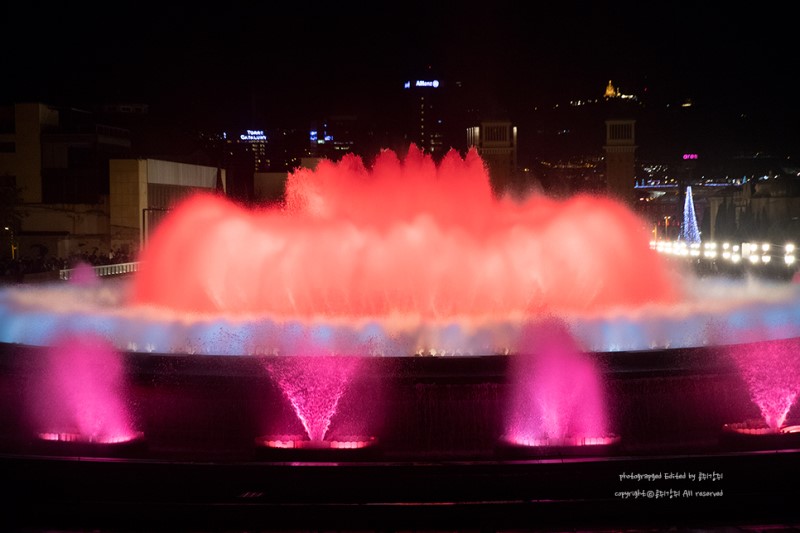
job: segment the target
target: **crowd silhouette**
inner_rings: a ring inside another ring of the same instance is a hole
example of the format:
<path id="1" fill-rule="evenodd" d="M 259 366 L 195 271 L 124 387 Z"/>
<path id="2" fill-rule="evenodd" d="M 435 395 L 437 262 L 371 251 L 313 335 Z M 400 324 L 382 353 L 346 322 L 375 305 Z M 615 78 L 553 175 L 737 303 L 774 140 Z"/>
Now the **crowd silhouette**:
<path id="1" fill-rule="evenodd" d="M 99 266 L 132 262 L 137 260 L 136 255 L 121 248 L 101 252 L 97 247 L 90 251 L 82 251 L 71 254 L 67 257 L 58 257 L 44 254 L 37 257 L 24 256 L 13 258 L 7 258 L 0 260 L 0 283 L 22 283 L 33 277 L 37 279 L 47 278 L 47 273 L 52 273 L 52 278 L 57 278 L 59 270 L 75 268 L 78 264 L 87 264 L 93 266 Z"/>

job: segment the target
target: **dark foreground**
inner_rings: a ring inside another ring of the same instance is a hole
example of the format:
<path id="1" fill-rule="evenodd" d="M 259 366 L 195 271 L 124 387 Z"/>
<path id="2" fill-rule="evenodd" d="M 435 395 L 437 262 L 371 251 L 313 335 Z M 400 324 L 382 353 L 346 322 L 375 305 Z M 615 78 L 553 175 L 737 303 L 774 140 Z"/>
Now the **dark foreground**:
<path id="1" fill-rule="evenodd" d="M 3 530 L 168 531 L 348 530 L 396 531 L 401 530 L 562 531 L 589 530 L 749 528 L 800 524 L 800 450 L 688 456 L 612 457 L 601 459 L 453 462 L 227 463 L 6 456 L 0 457 L 5 506 Z M 620 479 L 626 474 L 661 474 L 660 480 Z"/>
<path id="2" fill-rule="evenodd" d="M 503 414 L 507 389 L 507 357 L 375 359 L 339 406 L 342 413 L 358 414 L 377 438 L 375 446 L 362 450 L 282 451 L 257 450 L 254 438 L 293 421 L 293 415 L 256 358 L 127 354 L 131 402 L 145 439 L 128 447 L 75 447 L 38 443 L 24 413 L 29 376 L 37 370 L 37 349 L 5 345 L 0 358 L 0 531 L 68 532 L 423 531 L 632 531 L 650 530 L 755 531 L 800 528 L 800 435 L 769 441 L 725 438 L 722 425 L 758 416 L 739 375 L 718 349 L 708 348 L 641 353 L 595 354 L 604 374 L 610 418 L 620 441 L 612 446 L 581 450 L 561 449 L 538 455 L 502 446 Z"/>

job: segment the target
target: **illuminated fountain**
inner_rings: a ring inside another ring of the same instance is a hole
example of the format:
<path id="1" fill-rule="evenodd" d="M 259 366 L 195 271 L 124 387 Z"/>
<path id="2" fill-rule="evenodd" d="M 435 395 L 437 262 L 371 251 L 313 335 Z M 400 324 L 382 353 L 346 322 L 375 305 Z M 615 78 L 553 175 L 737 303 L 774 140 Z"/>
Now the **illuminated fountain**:
<path id="1" fill-rule="evenodd" d="M 305 430 L 306 435 L 270 434 L 258 437 L 255 442 L 262 452 L 268 449 L 267 456 L 276 456 L 274 450 L 286 449 L 295 450 L 312 450 L 312 454 L 323 450 L 360 450 L 377 445 L 375 436 L 340 436 L 329 438 L 331 423 L 339 411 L 340 401 L 358 375 L 364 359 L 356 356 L 326 355 L 309 355 L 284 358 L 269 358 L 265 360 L 266 369 L 274 382 L 291 405 L 295 414 Z M 314 349 L 310 347 L 309 352 L 314 353 Z M 374 397 L 369 401 L 375 401 Z"/>
<path id="2" fill-rule="evenodd" d="M 182 205 L 154 237 L 142 260 L 146 263 L 132 290 L 135 304 L 229 319 L 244 351 L 293 352 L 286 340 L 296 326 L 329 339 L 335 352 L 360 353 L 368 340 L 371 352 L 397 356 L 433 350 L 437 353 L 498 353 L 508 350 L 520 327 L 530 317 L 553 313 L 565 319 L 583 347 L 595 351 L 641 350 L 720 343 L 715 327 L 726 330 L 725 344 L 741 342 L 756 328 L 769 339 L 797 336 L 798 287 L 702 281 L 673 272 L 656 253 L 647 249 L 650 240 L 644 223 L 623 204 L 604 197 L 578 196 L 561 201 L 534 194 L 520 201 L 493 196 L 484 163 L 473 149 L 463 159 L 452 150 L 438 166 L 412 146 L 403 162 L 391 151 L 382 152 L 369 170 L 358 157 L 346 156 L 338 163 L 323 161 L 316 170 L 300 169 L 289 177 L 284 209 L 245 210 L 215 196 L 198 197 Z M 242 324 L 255 318 L 270 327 L 251 332 Z M 191 241 L 196 227 L 209 228 L 202 243 Z"/>
<path id="3" fill-rule="evenodd" d="M 605 394 L 600 367 L 590 354 L 584 353 L 570 335 L 565 323 L 554 319 L 545 319 L 524 328 L 516 354 L 511 354 L 510 397 L 506 415 L 506 431 L 501 443 L 501 452 L 548 454 L 576 453 L 591 454 L 603 451 L 618 443 L 619 437 L 610 433 Z"/>
<path id="4" fill-rule="evenodd" d="M 452 151 L 438 167 L 413 147 L 403 163 L 390 151 L 383 152 L 369 172 L 356 157 L 347 157 L 337 164 L 323 161 L 316 171 L 299 170 L 289 178 L 285 210 L 247 211 L 215 196 L 198 197 L 180 207 L 152 239 L 142 258 L 145 265 L 134 286 L 133 301 L 180 311 L 227 315 L 272 315 L 282 320 L 369 321 L 425 322 L 484 323 L 547 311 L 593 313 L 612 307 L 675 302 L 680 293 L 656 254 L 640 249 L 645 235 L 638 219 L 621 204 L 602 198 L 579 197 L 562 203 L 538 196 L 521 203 L 494 199 L 483 163 L 473 150 L 463 159 Z M 201 243 L 190 238 L 198 227 L 208 228 Z"/>
<path id="5" fill-rule="evenodd" d="M 131 352 L 282 355 L 300 354 L 295 341 L 301 334 L 325 338 L 330 352 L 404 356 L 422 352 L 474 355 L 506 353 L 528 318 L 550 312 L 563 318 L 582 347 L 590 351 L 645 350 L 742 342 L 755 327 L 770 339 L 800 336 L 800 323 L 796 319 L 800 286 L 743 285 L 705 280 L 700 284 L 669 269 L 650 246 L 644 223 L 622 204 L 606 198 L 580 196 L 561 201 L 535 195 L 519 201 L 493 196 L 483 162 L 474 150 L 463 158 L 451 151 L 438 166 L 412 146 L 402 162 L 391 150 L 382 152 L 369 170 L 356 156 L 346 156 L 338 163 L 322 161 L 316 170 L 300 169 L 289 176 L 285 206 L 249 210 L 216 195 L 198 195 L 177 206 L 155 232 L 141 258 L 141 270 L 133 279 L 81 287 L 57 285 L 5 289 L 0 295 L 0 342 L 44 346 L 54 330 L 91 330 L 108 337 L 117 349 Z M 722 341 L 715 331 L 724 330 L 728 336 Z"/>
<path id="6" fill-rule="evenodd" d="M 412 145 L 402 161 L 393 151 L 383 150 L 368 169 L 359 158 L 348 154 L 340 162 L 322 161 L 315 170 L 298 169 L 288 177 L 285 205 L 247 209 L 219 195 L 199 194 L 177 205 L 156 229 L 142 255 L 140 269 L 133 277 L 97 282 L 10 287 L 0 291 L 0 344 L 48 347 L 56 334 L 102 336 L 115 350 L 129 354 L 237 356 L 257 356 L 276 363 L 263 369 L 281 389 L 307 433 L 287 439 L 266 435 L 263 446 L 331 446 L 326 424 L 333 423 L 337 394 L 346 394 L 352 375 L 345 371 L 331 387 L 297 389 L 298 384 L 333 376 L 311 364 L 292 366 L 308 357 L 341 357 L 434 355 L 473 356 L 527 353 L 533 344 L 520 341 L 528 324 L 544 317 L 556 317 L 584 353 L 652 351 L 751 342 L 754 330 L 762 341 L 800 338 L 800 285 L 696 278 L 667 264 L 650 246 L 647 226 L 626 206 L 610 198 L 581 195 L 561 201 L 536 194 L 523 199 L 497 198 L 492 192 L 486 167 L 474 149 L 462 157 L 452 150 L 438 165 Z M 558 357 L 537 359 L 532 377 L 553 375 L 537 386 L 559 403 L 558 375 L 574 371 L 585 377 L 586 394 L 598 394 L 594 371 L 584 358 L 565 348 Z M 574 437 L 603 445 L 609 436 L 603 424 L 576 429 L 536 414 L 542 427 L 518 437 L 529 444 L 543 438 L 559 445 Z M 588 420 L 601 420 L 599 403 Z M 372 437 L 360 437 L 348 443 L 369 443 Z M 555 411 L 572 409 L 569 405 L 556 403 Z"/>
<path id="7" fill-rule="evenodd" d="M 126 402 L 125 368 L 121 357 L 105 338 L 89 333 L 80 335 L 69 334 L 58 336 L 46 351 L 39 370 L 32 377 L 27 400 L 40 442 L 38 446 L 64 453 L 103 454 L 133 449 L 143 443 L 143 433 L 134 429 L 132 415 Z"/>
<path id="8" fill-rule="evenodd" d="M 792 443 L 795 445 L 800 444 L 800 425 L 793 423 L 787 423 L 787 418 L 796 402 L 800 389 L 800 342 L 797 338 L 786 341 L 755 343 L 728 347 L 728 351 L 746 384 L 751 400 L 757 407 L 761 416 L 741 422 L 726 424 L 723 428 L 723 441 L 732 445 L 751 447 L 785 447 Z"/>
<path id="9" fill-rule="evenodd" d="M 71 276 L 69 280 L 71 284 L 86 287 L 92 287 L 97 285 L 101 281 L 90 264 L 84 262 L 80 262 L 72 268 Z"/>

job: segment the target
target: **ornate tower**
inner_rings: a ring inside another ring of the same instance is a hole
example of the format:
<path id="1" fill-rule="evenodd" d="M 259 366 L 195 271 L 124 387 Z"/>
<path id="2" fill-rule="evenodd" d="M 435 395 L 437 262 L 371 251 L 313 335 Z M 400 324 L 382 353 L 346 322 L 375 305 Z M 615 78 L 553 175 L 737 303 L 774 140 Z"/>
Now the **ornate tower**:
<path id="1" fill-rule="evenodd" d="M 634 199 L 635 171 L 635 151 L 637 147 L 635 143 L 635 120 L 606 120 L 606 143 L 604 147 L 606 154 L 606 175 L 607 191 L 609 195 L 614 196 L 632 205 Z"/>
<path id="2" fill-rule="evenodd" d="M 512 125 L 511 121 L 484 121 L 478 126 L 467 128 L 467 143 L 469 147 L 476 147 L 488 167 L 492 186 L 496 193 L 506 193 L 516 177 L 517 165 L 517 127 Z"/>

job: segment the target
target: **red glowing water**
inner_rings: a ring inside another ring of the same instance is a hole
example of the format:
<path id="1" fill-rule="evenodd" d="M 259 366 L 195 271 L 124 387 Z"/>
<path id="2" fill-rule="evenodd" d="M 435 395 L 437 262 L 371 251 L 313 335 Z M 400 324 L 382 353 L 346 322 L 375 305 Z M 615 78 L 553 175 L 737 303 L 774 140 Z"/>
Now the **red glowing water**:
<path id="1" fill-rule="evenodd" d="M 91 333 L 63 335 L 56 339 L 45 353 L 42 366 L 32 379 L 28 403 L 30 407 L 40 434 L 72 434 L 77 439 L 85 442 L 112 443 L 129 441 L 137 437 L 138 433 L 132 429 L 132 420 L 125 401 L 124 365 L 120 356 L 105 338 Z"/>
<path id="2" fill-rule="evenodd" d="M 311 441 L 323 441 L 329 429 L 332 417 L 336 414 L 340 398 L 345 392 L 359 364 L 359 359 L 354 357 L 332 356 L 294 356 L 269 361 L 266 368 L 274 381 L 289 401 Z"/>
<path id="3" fill-rule="evenodd" d="M 793 339 L 774 341 L 752 345 L 737 345 L 729 348 L 730 353 L 737 365 L 742 376 L 746 383 L 752 400 L 757 405 L 766 424 L 774 431 L 778 431 L 785 423 L 788 415 L 800 391 L 800 339 Z"/>
<path id="4" fill-rule="evenodd" d="M 509 408 L 506 420 L 506 437 L 510 442 L 520 444 L 578 442 L 594 442 L 608 435 L 608 428 L 602 379 L 599 369 L 589 354 L 582 352 L 561 321 L 548 319 L 524 328 L 517 354 L 513 354 L 510 373 L 511 392 Z"/>
<path id="5" fill-rule="evenodd" d="M 676 301 L 677 287 L 659 255 L 649 247 L 649 235 L 642 221 L 625 206 L 608 198 L 580 196 L 562 202 L 539 195 L 520 201 L 493 196 L 485 164 L 473 149 L 463 158 L 453 150 L 437 165 L 413 145 L 402 162 L 393 151 L 382 151 L 369 170 L 357 156 L 346 156 L 339 162 L 321 161 L 316 170 L 299 169 L 288 177 L 285 206 L 248 210 L 216 195 L 198 195 L 177 206 L 158 228 L 141 257 L 143 265 L 134 282 L 133 301 L 185 311 L 232 314 L 265 313 L 284 318 L 416 316 L 425 319 L 503 316 L 563 311 L 601 311 L 612 307 Z"/>

